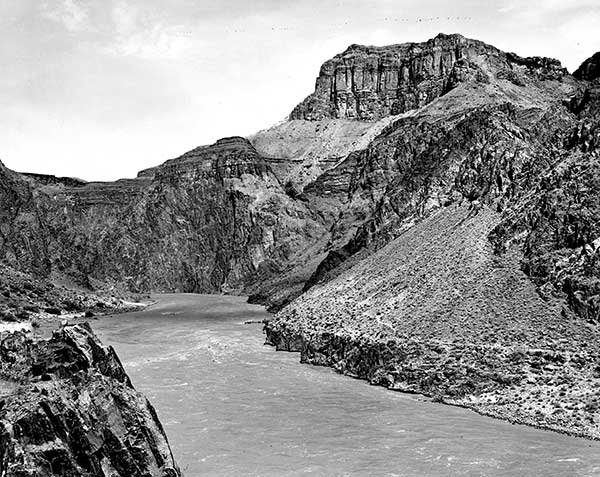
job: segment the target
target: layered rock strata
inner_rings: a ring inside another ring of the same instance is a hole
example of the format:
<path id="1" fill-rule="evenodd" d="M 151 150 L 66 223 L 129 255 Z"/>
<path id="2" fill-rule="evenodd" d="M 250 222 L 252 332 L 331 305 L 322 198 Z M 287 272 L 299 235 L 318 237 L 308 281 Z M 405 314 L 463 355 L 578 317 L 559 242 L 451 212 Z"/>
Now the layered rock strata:
<path id="1" fill-rule="evenodd" d="M 444 402 L 470 407 L 484 414 L 580 436 L 600 438 L 598 291 L 597 169 L 598 89 L 593 58 L 584 63 L 574 79 L 555 60 L 519 57 L 489 49 L 489 62 L 476 45 L 474 54 L 465 53 L 465 59 L 479 74 L 465 77 L 410 114 L 391 123 L 362 151 L 354 152 L 305 187 L 303 194 L 308 202 L 325 193 L 345 206 L 329 233 L 347 234 L 344 220 L 359 204 L 369 212 L 343 247 L 332 247 L 306 284 L 302 295 L 283 308 L 266 326 L 267 341 L 280 349 L 301 352 L 301 361 L 334 367 L 338 371 L 394 389 L 425 394 Z M 336 92 L 318 93 L 332 76 L 325 70 L 314 94 L 294 111 L 309 120 L 346 114 Z M 372 102 L 364 119 L 387 113 L 389 95 Z M 371 49 L 369 54 L 378 56 L 382 49 Z"/>
<path id="2" fill-rule="evenodd" d="M 522 57 L 458 35 L 439 35 L 430 41 L 384 47 L 352 46 L 323 65 L 313 93 L 293 110 L 289 120 L 249 138 L 226 138 L 141 172 L 137 178 L 108 183 L 90 183 L 16 174 L 0 165 L 0 259 L 15 270 L 51 279 L 60 274 L 88 287 L 98 283 L 141 291 L 243 292 L 281 312 L 267 327 L 270 340 L 283 348 L 302 349 L 305 360 L 338 368 L 396 388 L 422 392 L 523 422 L 590 436 L 597 435 L 597 328 L 600 312 L 597 158 L 600 126 L 597 54 L 571 75 L 555 59 Z"/>
<path id="3" fill-rule="evenodd" d="M 431 102 L 465 81 L 490 81 L 490 71 L 503 70 L 507 72 L 507 79 L 518 81 L 518 75 L 510 75 L 511 71 L 530 68 L 542 70 L 546 77 L 559 77 L 566 72 L 557 61 L 543 58 L 523 58 L 503 52 L 482 42 L 457 35 L 441 34 L 424 43 L 410 43 L 381 47 L 352 45 L 345 51 L 323 64 L 316 82 L 315 91 L 291 112 L 291 119 L 319 120 L 326 118 L 354 118 L 364 120 L 373 120 L 419 108 Z"/>

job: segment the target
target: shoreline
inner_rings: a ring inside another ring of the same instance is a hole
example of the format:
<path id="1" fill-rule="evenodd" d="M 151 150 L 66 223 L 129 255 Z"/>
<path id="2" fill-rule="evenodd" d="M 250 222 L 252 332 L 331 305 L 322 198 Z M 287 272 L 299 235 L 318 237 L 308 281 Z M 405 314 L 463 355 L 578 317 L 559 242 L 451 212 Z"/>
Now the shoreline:
<path id="1" fill-rule="evenodd" d="M 591 441 L 600 441 L 600 431 L 597 426 L 583 425 L 576 426 L 579 417 L 572 421 L 567 418 L 550 420 L 551 416 L 525 412 L 513 403 L 493 406 L 483 402 L 493 394 L 501 400 L 507 392 L 507 387 L 500 387 L 477 394 L 471 393 L 453 397 L 446 394 L 442 386 L 431 385 L 428 390 L 409 379 L 405 380 L 398 379 L 403 373 L 390 377 L 390 369 L 394 367 L 394 361 L 398 358 L 380 351 L 388 344 L 381 342 L 374 342 L 370 345 L 331 333 L 324 333 L 325 339 L 317 333 L 308 338 L 300 331 L 281 328 L 269 321 L 264 324 L 263 332 L 266 336 L 265 344 L 274 347 L 276 351 L 296 352 L 300 354 L 300 364 L 307 364 L 332 368 L 338 373 L 352 378 L 366 381 L 371 385 L 381 386 L 390 391 L 422 396 L 433 402 L 467 409 L 483 416 L 507 422 L 514 425 L 522 425 Z M 432 377 L 439 371 L 429 370 L 417 377 L 426 381 Z M 516 397 L 528 396 L 525 391 L 535 390 L 535 385 L 530 388 L 524 387 L 523 391 L 512 393 Z"/>
<path id="2" fill-rule="evenodd" d="M 30 325 L 28 331 L 33 336 L 41 338 L 47 338 L 55 330 L 64 325 L 76 325 L 88 322 L 93 325 L 93 322 L 99 318 L 144 310 L 156 303 L 156 301 L 146 302 L 134 302 L 124 301 L 113 308 L 106 307 L 100 310 L 95 310 L 92 316 L 86 316 L 87 311 L 74 312 L 57 315 L 46 313 L 34 313 L 26 320 L 14 324 Z"/>

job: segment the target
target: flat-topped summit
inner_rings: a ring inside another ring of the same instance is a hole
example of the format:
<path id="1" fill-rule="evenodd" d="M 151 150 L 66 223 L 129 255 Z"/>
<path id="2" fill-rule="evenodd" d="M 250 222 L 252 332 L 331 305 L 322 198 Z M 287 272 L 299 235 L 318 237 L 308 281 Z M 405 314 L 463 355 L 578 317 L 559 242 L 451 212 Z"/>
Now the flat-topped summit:
<path id="1" fill-rule="evenodd" d="M 456 34 L 439 34 L 435 38 L 419 43 L 406 43 L 387 46 L 367 46 L 354 44 L 322 65 L 316 82 L 315 91 L 294 109 L 290 115 L 291 119 L 319 120 L 327 118 L 347 118 L 365 120 L 376 120 L 386 116 L 398 114 L 421 107 L 448 92 L 461 83 L 472 81 L 487 83 L 497 80 L 507 80 L 519 85 L 526 84 L 525 76 L 536 73 L 545 78 L 551 77 L 558 78 L 568 73 L 557 60 L 544 58 L 522 58 L 515 54 L 503 52 L 494 46 Z"/>
<path id="2" fill-rule="evenodd" d="M 342 53 L 335 55 L 335 58 L 342 57 L 356 52 L 377 53 L 400 53 L 408 51 L 411 49 L 420 48 L 427 45 L 438 46 L 463 44 L 468 42 L 473 43 L 477 43 L 497 50 L 496 48 L 481 41 L 477 40 L 469 39 L 460 34 L 449 34 L 439 33 L 438 35 L 424 42 L 409 42 L 386 45 L 372 45 L 352 44 L 345 49 Z"/>
<path id="3" fill-rule="evenodd" d="M 252 144 L 245 138 L 237 136 L 218 139 L 214 144 L 198 146 L 176 158 L 168 160 L 161 165 L 143 170 L 138 173 L 138 178 L 155 176 L 158 178 L 173 177 L 185 174 L 212 173 L 216 172 L 225 176 L 238 177 L 245 173 L 261 175 L 266 174 L 269 170 L 263 158 L 261 158 Z"/>

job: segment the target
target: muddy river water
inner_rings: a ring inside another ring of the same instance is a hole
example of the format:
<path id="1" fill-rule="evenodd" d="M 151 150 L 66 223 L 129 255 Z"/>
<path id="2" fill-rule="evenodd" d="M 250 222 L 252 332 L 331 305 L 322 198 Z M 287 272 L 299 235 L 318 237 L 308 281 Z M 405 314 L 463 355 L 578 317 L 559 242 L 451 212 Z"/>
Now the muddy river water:
<path id="1" fill-rule="evenodd" d="M 234 297 L 178 294 L 156 296 L 157 303 L 143 311 L 98 319 L 91 324 L 104 342 L 115 347 L 136 388 L 146 394 L 156 408 L 167 433 L 176 458 L 186 476 L 215 475 L 400 475 L 507 475 L 530 476 L 600 475 L 600 443 L 520 426 L 481 416 L 471 411 L 437 404 L 418 397 L 394 392 L 337 374 L 330 369 L 299 364 L 299 354 L 278 352 L 264 344 L 261 324 L 242 324 L 248 320 L 260 320 L 268 315 L 259 307 L 246 304 L 244 298 Z"/>

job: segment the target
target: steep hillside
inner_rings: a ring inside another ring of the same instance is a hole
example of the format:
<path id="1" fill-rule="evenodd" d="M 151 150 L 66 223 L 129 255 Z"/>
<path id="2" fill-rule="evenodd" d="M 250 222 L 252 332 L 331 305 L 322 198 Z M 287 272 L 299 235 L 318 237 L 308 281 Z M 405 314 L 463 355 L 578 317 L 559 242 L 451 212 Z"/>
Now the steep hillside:
<path id="1" fill-rule="evenodd" d="M 300 351 L 302 361 L 325 365 L 387 387 L 427 394 L 443 401 L 471 407 L 482 413 L 578 435 L 600 438 L 600 406 L 598 360 L 600 353 L 599 319 L 598 226 L 598 90 L 593 57 L 578 70 L 579 83 L 551 59 L 516 59 L 515 55 L 495 53 L 486 82 L 477 76 L 441 95 L 410 116 L 394 121 L 363 151 L 353 154 L 305 188 L 305 195 L 325 189 L 349 202 L 368 193 L 374 205 L 367 219 L 345 246 L 330 251 L 305 287 L 305 293 L 283 309 L 266 327 L 268 341 L 282 349 Z M 498 57 L 512 62 L 509 76 Z"/>
<path id="2" fill-rule="evenodd" d="M 337 164 L 351 152 L 364 149 L 382 129 L 393 121 L 395 117 L 387 117 L 375 122 L 356 121 L 347 119 L 324 119 L 319 121 L 295 120 L 288 120 L 253 135 L 248 138 L 253 145 L 262 156 L 266 157 L 280 181 L 297 194 L 301 192 L 304 186 L 317 178 L 324 172 Z"/>
<path id="3" fill-rule="evenodd" d="M 520 422 L 589 437 L 600 438 L 600 376 L 598 365 L 600 354 L 600 330 L 578 319 L 568 319 L 562 312 L 560 300 L 545 300 L 536 291 L 535 286 L 520 269 L 516 254 L 496 255 L 487 235 L 501 218 L 490 207 L 478 208 L 464 204 L 445 207 L 406 232 L 378 252 L 363 260 L 325 285 L 314 287 L 285 308 L 266 327 L 268 341 L 279 349 L 301 352 L 302 362 L 335 367 L 338 371 L 394 389 L 427 394 L 445 402 L 471 407 L 480 412 Z"/>
<path id="4" fill-rule="evenodd" d="M 583 95 L 585 87 L 565 71 L 556 60 L 540 58 L 522 58 L 458 35 L 441 35 L 425 43 L 379 48 L 351 46 L 352 71 L 371 68 L 375 58 L 384 63 L 395 57 L 395 65 L 414 61 L 415 52 L 419 51 L 419 77 L 436 78 L 447 83 L 420 108 L 385 119 L 389 122 L 364 149 L 352 152 L 305 186 L 299 197 L 312 209 L 331 217 L 327 247 L 322 251 L 325 258 L 315 269 L 312 263 L 306 268 L 315 270 L 303 289 L 330 278 L 362 256 L 373 252 L 436 208 L 464 197 L 474 200 L 510 200 L 547 166 L 547 158 L 562 146 L 562 137 L 576 125 L 577 119 L 568 106 Z M 275 310 L 295 297 L 295 293 L 286 290 L 279 280 L 267 278 L 261 288 L 252 290 Z M 320 96 L 319 89 L 324 81 L 335 77 L 331 65 L 346 72 L 349 67 L 345 52 L 323 65 L 314 96 L 333 98 L 328 108 L 339 112 L 334 99 L 338 90 Z M 305 119 L 292 122 L 323 124 L 333 120 L 304 115 Z M 379 125 L 382 120 L 373 123 L 357 117 L 354 122 Z M 294 110 L 293 117 L 306 105 L 306 101 Z"/>
<path id="5" fill-rule="evenodd" d="M 565 298 L 571 311 L 577 317 L 596 324 L 600 323 L 600 208 L 600 95 L 599 70 L 593 76 L 591 67 L 597 59 L 597 54 L 590 60 L 586 61 L 578 71 L 585 70 L 592 81 L 588 83 L 585 91 L 572 108 L 578 119 L 576 126 L 567 130 L 564 136 L 562 149 L 554 156 L 552 166 L 547 168 L 533 183 L 530 189 L 510 203 L 503 215 L 503 220 L 494 230 L 490 237 L 499 253 L 516 248 L 523 253 L 522 268 L 538 287 L 542 296 L 559 296 Z"/>
<path id="6" fill-rule="evenodd" d="M 138 177 L 104 184 L 13 172 L 0 165 L 0 261 L 14 273 L 51 281 L 70 280 L 85 288 L 171 291 L 244 293 L 280 312 L 266 327 L 269 340 L 280 348 L 302 351 L 302 360 L 325 365 L 393 388 L 421 392 L 491 414 L 562 431 L 598 438 L 598 325 L 600 314 L 598 145 L 600 141 L 600 84 L 597 54 L 571 75 L 557 60 L 537 57 L 523 58 L 461 35 L 440 35 L 426 42 L 377 47 L 354 45 L 322 64 L 313 93 L 293 109 L 288 120 L 248 138 L 228 137 L 139 173 Z"/>

